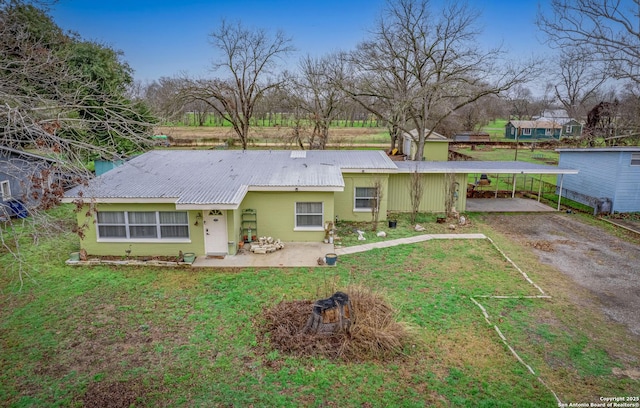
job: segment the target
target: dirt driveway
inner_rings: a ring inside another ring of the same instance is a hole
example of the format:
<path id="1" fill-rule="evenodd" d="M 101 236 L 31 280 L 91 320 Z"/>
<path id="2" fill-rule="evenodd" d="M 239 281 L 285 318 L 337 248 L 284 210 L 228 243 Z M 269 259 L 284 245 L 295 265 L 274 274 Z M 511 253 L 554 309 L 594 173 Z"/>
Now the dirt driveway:
<path id="1" fill-rule="evenodd" d="M 524 214 L 518 215 L 488 214 L 483 217 L 486 222 L 498 231 L 534 249 L 541 262 L 554 266 L 565 275 L 569 276 L 579 285 L 589 290 L 597 296 L 606 315 L 615 321 L 626 325 L 633 334 L 640 336 L 640 258 L 640 245 L 628 242 L 614 236 L 600 228 L 586 224 L 575 215 L 561 213 L 553 214 Z"/>

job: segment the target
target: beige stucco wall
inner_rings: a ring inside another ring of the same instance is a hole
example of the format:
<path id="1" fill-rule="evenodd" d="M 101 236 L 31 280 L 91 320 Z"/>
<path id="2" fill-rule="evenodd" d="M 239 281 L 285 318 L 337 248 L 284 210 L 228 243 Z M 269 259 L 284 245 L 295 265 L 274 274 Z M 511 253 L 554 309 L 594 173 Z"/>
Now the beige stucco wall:
<path id="1" fill-rule="evenodd" d="M 295 202 L 323 202 L 324 222 L 333 221 L 335 216 L 334 209 L 334 192 L 255 192 L 248 192 L 243 201 L 241 207 L 236 213 L 240 214 L 245 209 L 255 209 L 257 213 L 257 236 L 268 236 L 287 242 L 321 242 L 325 235 L 324 229 L 316 231 L 309 231 L 295 230 Z M 238 226 L 235 240 L 240 239 L 240 227 Z"/>
<path id="2" fill-rule="evenodd" d="M 371 221 L 372 215 L 371 210 L 359 211 L 355 211 L 355 187 L 373 187 L 377 179 L 381 182 L 382 189 L 382 193 L 379 216 L 380 221 L 386 220 L 389 174 L 351 173 L 343 173 L 343 177 L 345 185 L 344 191 L 335 193 L 335 213 L 340 220 L 351 221 Z"/>
<path id="3" fill-rule="evenodd" d="M 423 174 L 422 177 L 424 185 L 422 198 L 420 205 L 420 212 L 426 212 L 441 213 L 445 212 L 445 174 Z M 395 174 L 389 176 L 389 195 L 388 207 L 389 211 L 406 212 L 412 212 L 410 192 L 411 187 L 411 173 Z M 458 184 L 458 191 L 456 205 L 456 210 L 460 212 L 464 211 L 466 204 L 466 196 L 467 174 L 455 174 L 455 180 Z"/>

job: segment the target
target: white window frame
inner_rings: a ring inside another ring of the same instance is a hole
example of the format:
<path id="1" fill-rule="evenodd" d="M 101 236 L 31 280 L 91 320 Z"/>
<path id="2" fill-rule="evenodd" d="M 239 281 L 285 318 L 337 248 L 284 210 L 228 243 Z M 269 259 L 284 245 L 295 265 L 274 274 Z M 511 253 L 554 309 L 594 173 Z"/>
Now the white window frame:
<path id="1" fill-rule="evenodd" d="M 185 211 L 102 211 L 105 213 L 123 213 L 124 217 L 124 223 L 100 223 L 98 213 L 95 217 L 96 225 L 96 234 L 98 242 L 161 242 L 165 243 L 172 242 L 188 243 L 191 242 L 190 236 L 189 219 L 189 214 Z M 100 237 L 100 226 L 124 226 L 126 236 L 123 237 Z M 187 226 L 187 237 L 162 237 L 161 228 L 168 226 Z M 186 214 L 186 223 L 160 223 L 160 214 L 165 212 L 182 213 Z M 131 238 L 131 227 L 147 226 L 155 228 L 155 237 Z M 154 223 L 135 223 L 130 221 L 129 213 L 154 213 L 155 217 Z"/>
<path id="2" fill-rule="evenodd" d="M 566 125 L 565 128 L 565 133 L 567 134 L 571 134 L 573 130 L 573 125 Z"/>
<path id="3" fill-rule="evenodd" d="M 640 153 L 631 153 L 631 157 L 630 164 L 632 166 L 640 166 Z"/>
<path id="4" fill-rule="evenodd" d="M 552 129 L 550 128 L 545 128 L 545 136 L 551 136 L 552 134 Z"/>
<path id="5" fill-rule="evenodd" d="M 530 128 L 522 128 L 522 135 L 531 135 L 532 133 L 532 129 Z"/>
<path id="6" fill-rule="evenodd" d="M 294 222 L 295 224 L 294 231 L 324 231 L 324 203 L 320 201 L 301 201 L 294 203 Z M 319 225 L 310 225 L 298 226 L 298 215 L 321 215 L 321 221 Z M 321 204 L 321 212 L 317 213 L 298 213 L 298 204 Z"/>
<path id="7" fill-rule="evenodd" d="M 9 180 L 4 180 L 0 182 L 0 186 L 2 198 L 3 202 L 4 201 L 11 199 L 12 195 L 11 192 L 11 188 Z"/>
<path id="8" fill-rule="evenodd" d="M 379 207 L 379 195 L 371 196 L 366 196 L 358 197 L 358 189 L 367 189 L 374 190 L 374 194 L 376 191 L 376 187 L 354 187 L 354 205 L 353 212 L 370 212 L 374 209 L 371 207 L 358 207 L 358 200 L 374 200 L 375 204 Z"/>

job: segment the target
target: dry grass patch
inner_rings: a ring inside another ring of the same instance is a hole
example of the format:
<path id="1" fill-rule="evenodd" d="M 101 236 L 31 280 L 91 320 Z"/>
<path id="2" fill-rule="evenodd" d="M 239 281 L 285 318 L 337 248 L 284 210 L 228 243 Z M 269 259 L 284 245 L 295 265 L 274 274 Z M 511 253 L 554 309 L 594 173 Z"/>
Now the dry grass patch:
<path id="1" fill-rule="evenodd" d="M 408 349 L 414 347 L 417 341 L 411 328 L 405 323 L 397 321 L 397 313 L 383 296 L 361 286 L 350 286 L 346 291 L 351 301 L 355 318 L 349 330 L 330 334 L 310 334 L 303 331 L 311 313 L 314 302 L 309 300 L 283 301 L 272 307 L 264 310 L 265 323 L 261 335 L 269 335 L 272 347 L 285 353 L 297 356 L 319 356 L 347 361 L 377 361 L 393 359 L 404 355 Z"/>

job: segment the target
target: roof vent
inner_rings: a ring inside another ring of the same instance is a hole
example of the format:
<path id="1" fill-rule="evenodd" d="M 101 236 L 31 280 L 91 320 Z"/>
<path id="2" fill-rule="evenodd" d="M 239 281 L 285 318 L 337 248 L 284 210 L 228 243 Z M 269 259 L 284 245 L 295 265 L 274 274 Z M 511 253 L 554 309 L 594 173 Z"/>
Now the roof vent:
<path id="1" fill-rule="evenodd" d="M 306 151 L 304 150 L 300 151 L 291 151 L 290 158 L 296 159 L 297 158 L 306 158 Z"/>

